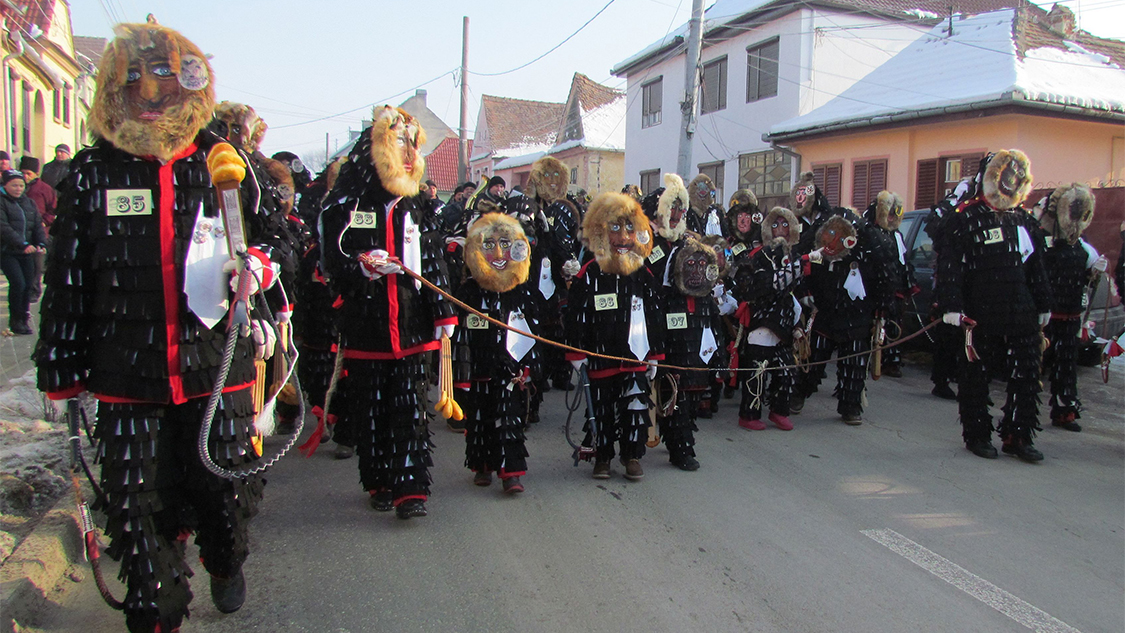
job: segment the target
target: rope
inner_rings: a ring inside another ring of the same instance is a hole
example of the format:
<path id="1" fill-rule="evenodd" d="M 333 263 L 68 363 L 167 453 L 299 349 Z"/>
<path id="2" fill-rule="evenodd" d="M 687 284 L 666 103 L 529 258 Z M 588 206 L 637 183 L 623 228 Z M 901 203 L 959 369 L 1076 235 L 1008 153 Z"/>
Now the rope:
<path id="1" fill-rule="evenodd" d="M 760 361 L 753 361 L 755 366 L 751 368 L 754 373 L 747 381 L 747 389 L 752 398 L 750 405 L 750 410 L 755 411 L 760 410 L 762 404 L 761 400 L 765 390 L 765 378 L 766 372 L 769 362 L 767 359 Z M 757 389 L 752 385 L 756 385 Z"/>
<path id="2" fill-rule="evenodd" d="M 463 302 L 415 272 L 399 264 L 401 271 L 436 292 L 462 309 L 504 329 L 552 346 L 583 355 L 637 365 L 676 370 L 710 372 L 711 368 L 689 367 L 658 363 L 654 361 L 641 361 L 636 359 L 596 353 L 545 338 L 513 327 L 478 310 Z M 889 345 L 883 346 L 882 350 L 899 345 L 919 336 L 936 326 L 940 321 L 933 321 L 916 332 L 900 339 Z M 831 359 L 803 364 L 786 365 L 770 368 L 770 371 L 792 369 L 801 369 L 807 372 L 809 367 L 828 364 L 834 361 Z M 868 351 L 835 358 L 838 361 L 868 355 L 873 352 Z M 731 371 L 755 371 L 751 368 L 735 368 Z"/>

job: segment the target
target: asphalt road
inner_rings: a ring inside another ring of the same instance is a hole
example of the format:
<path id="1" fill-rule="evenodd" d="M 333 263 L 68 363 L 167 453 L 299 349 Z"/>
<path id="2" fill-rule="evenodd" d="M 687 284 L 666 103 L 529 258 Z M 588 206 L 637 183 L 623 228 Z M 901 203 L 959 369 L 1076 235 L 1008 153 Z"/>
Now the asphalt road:
<path id="1" fill-rule="evenodd" d="M 291 454 L 270 473 L 262 512 L 252 525 L 253 553 L 245 568 L 249 585 L 248 603 L 237 613 L 223 617 L 210 603 L 205 572 L 196 575 L 194 611 L 183 632 L 312 631 L 336 632 L 468 631 L 762 631 L 1122 631 L 1125 626 L 1125 376 L 1118 367 L 1106 386 L 1095 369 L 1081 368 L 1081 394 L 1087 406 L 1081 434 L 1046 428 L 1035 441 L 1047 460 L 1031 465 L 1005 455 L 995 461 L 974 457 L 961 444 L 955 404 L 930 396 L 926 367 L 907 366 L 904 378 L 869 383 L 870 403 L 862 426 L 848 427 L 838 420 L 829 389 L 810 399 L 793 432 L 748 432 L 736 427 L 736 401 L 727 399 L 715 419 L 699 421 L 697 452 L 703 469 L 689 474 L 669 466 L 663 446 L 648 452 L 643 482 L 626 482 L 617 463 L 610 481 L 593 481 L 589 463 L 574 468 L 561 430 L 566 413 L 561 392 L 547 393 L 542 422 L 529 432 L 530 468 L 524 493 L 514 498 L 472 485 L 459 436 L 437 428 L 430 516 L 406 521 L 372 511 L 358 482 L 355 459 L 337 462 L 326 444 L 311 460 Z M 88 579 L 78 583 L 65 581 L 33 631 L 123 631 L 122 616 L 104 607 Z"/>

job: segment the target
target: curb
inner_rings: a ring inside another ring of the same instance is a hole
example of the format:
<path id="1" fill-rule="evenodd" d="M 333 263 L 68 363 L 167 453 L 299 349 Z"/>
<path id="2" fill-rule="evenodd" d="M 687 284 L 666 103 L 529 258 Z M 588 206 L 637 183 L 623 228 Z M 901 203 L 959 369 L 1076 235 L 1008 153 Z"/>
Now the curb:
<path id="1" fill-rule="evenodd" d="M 73 490 L 59 499 L 54 508 L 47 512 L 33 530 L 0 567 L 0 631 L 5 632 L 19 630 L 17 622 L 30 620 L 50 598 L 55 588 L 71 566 L 83 561 L 82 535 Z"/>

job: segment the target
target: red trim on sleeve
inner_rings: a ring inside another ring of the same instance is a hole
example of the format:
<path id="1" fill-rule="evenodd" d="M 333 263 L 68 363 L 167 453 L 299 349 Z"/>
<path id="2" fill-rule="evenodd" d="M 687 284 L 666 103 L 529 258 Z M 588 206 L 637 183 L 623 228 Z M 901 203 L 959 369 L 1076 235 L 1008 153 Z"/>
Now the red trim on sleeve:
<path id="1" fill-rule="evenodd" d="M 596 259 L 592 258 L 585 264 L 581 267 L 579 272 L 575 276 L 576 278 L 585 276 L 586 270 L 592 263 L 596 261 Z"/>
<path id="2" fill-rule="evenodd" d="M 646 358 L 646 360 L 653 361 L 653 360 L 657 361 L 661 361 L 665 359 L 665 355 L 663 354 L 659 354 L 655 355 L 650 355 L 650 356 Z"/>
<path id="3" fill-rule="evenodd" d="M 248 247 L 247 254 L 258 260 L 262 267 L 261 276 L 261 280 L 259 281 L 260 289 L 264 290 L 269 288 L 274 284 L 275 278 L 271 260 L 263 251 L 255 247 Z"/>
<path id="4" fill-rule="evenodd" d="M 67 389 L 53 392 L 47 392 L 46 394 L 50 400 L 64 400 L 76 396 L 80 393 L 85 390 L 84 384 L 79 383 Z"/>
<path id="5" fill-rule="evenodd" d="M 689 295 L 687 298 L 687 311 L 690 313 L 695 313 L 696 307 L 695 297 Z"/>
<path id="6" fill-rule="evenodd" d="M 458 325 L 459 323 L 458 317 L 456 315 L 444 318 L 435 321 L 434 324 L 435 328 L 439 326 L 452 325 Z"/>
<path id="7" fill-rule="evenodd" d="M 454 385 L 455 388 L 463 390 L 468 390 L 471 386 L 471 382 L 455 382 Z"/>
<path id="8" fill-rule="evenodd" d="M 802 265 L 802 272 L 803 276 L 811 276 L 812 264 L 810 259 L 808 255 L 804 255 L 801 257 Z"/>
<path id="9" fill-rule="evenodd" d="M 585 360 L 588 357 L 584 354 L 580 354 L 575 352 L 571 352 L 567 351 L 569 352 L 565 352 L 564 356 L 567 361 Z"/>
<path id="10" fill-rule="evenodd" d="M 158 170 L 159 222 L 161 270 L 163 285 L 163 294 L 165 314 L 166 357 L 169 379 L 171 401 L 176 404 L 183 404 L 188 400 L 184 392 L 179 359 L 179 343 L 181 336 L 181 329 L 179 321 L 179 298 L 182 290 L 178 281 L 177 268 L 179 263 L 175 258 L 175 230 L 174 223 L 175 189 L 173 167 L 177 161 L 191 155 L 197 151 L 196 143 L 192 143 L 166 163 L 162 164 Z"/>
<path id="11" fill-rule="evenodd" d="M 425 351 L 437 350 L 440 346 L 440 342 L 435 340 L 402 350 L 397 349 L 390 352 L 372 351 L 364 351 L 345 348 L 343 352 L 346 359 L 372 360 L 396 360 Z"/>

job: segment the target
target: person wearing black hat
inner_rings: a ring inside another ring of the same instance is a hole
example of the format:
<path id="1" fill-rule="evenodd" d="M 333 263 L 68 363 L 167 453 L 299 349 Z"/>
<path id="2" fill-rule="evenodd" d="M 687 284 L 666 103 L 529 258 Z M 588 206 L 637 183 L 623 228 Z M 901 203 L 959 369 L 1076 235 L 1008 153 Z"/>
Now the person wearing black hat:
<path id="1" fill-rule="evenodd" d="M 29 322 L 29 294 L 34 278 L 34 260 L 36 255 L 45 251 L 46 235 L 36 206 L 24 193 L 26 183 L 20 171 L 8 170 L 2 176 L 3 190 L 0 194 L 0 269 L 9 282 L 9 328 L 14 334 L 25 335 L 32 333 Z"/>
<path id="2" fill-rule="evenodd" d="M 0 150 L 0 174 L 4 173 L 11 169 L 11 159 L 9 154 L 5 151 Z"/>
<path id="3" fill-rule="evenodd" d="M 57 188 L 67 175 L 71 158 L 71 151 L 68 145 L 64 144 L 58 144 L 55 149 L 55 159 L 43 166 L 42 176 L 42 180 L 53 188 Z"/>
<path id="4" fill-rule="evenodd" d="M 26 188 L 24 196 L 32 201 L 36 207 L 46 231 L 48 232 L 55 217 L 55 212 L 57 205 L 57 196 L 56 191 L 39 177 L 39 169 L 40 163 L 38 159 L 30 156 L 23 156 L 20 161 L 20 170 L 26 182 Z M 42 293 L 42 277 L 45 253 L 37 253 L 34 257 L 35 267 L 32 286 L 29 290 L 29 301 L 37 302 Z"/>

